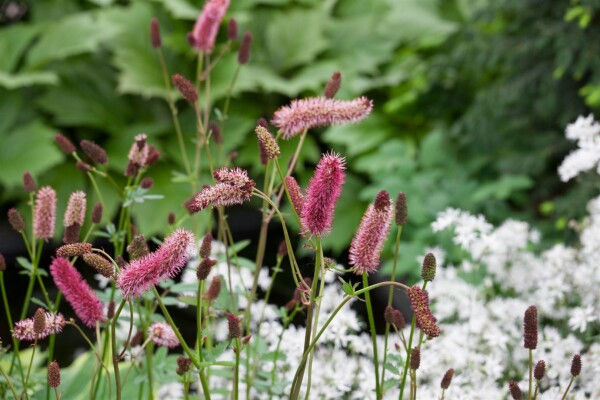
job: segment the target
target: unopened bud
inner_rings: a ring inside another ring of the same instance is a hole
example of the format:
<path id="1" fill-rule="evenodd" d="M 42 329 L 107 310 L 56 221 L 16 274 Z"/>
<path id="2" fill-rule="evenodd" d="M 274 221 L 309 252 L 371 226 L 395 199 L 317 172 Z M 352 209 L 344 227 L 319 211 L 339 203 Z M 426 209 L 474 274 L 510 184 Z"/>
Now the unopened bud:
<path id="1" fill-rule="evenodd" d="M 242 65 L 247 64 L 249 60 L 251 50 L 251 46 L 253 38 L 251 32 L 246 32 L 243 37 L 239 50 L 238 55 L 238 63 Z"/>
<path id="2" fill-rule="evenodd" d="M 35 313 L 33 319 L 33 330 L 36 336 L 37 337 L 41 336 L 46 328 L 46 313 L 44 309 L 42 308 L 38 308 Z"/>
<path id="3" fill-rule="evenodd" d="M 93 167 L 89 164 L 82 161 L 77 161 L 75 167 L 76 165 L 76 168 L 85 173 L 89 172 L 93 170 Z"/>
<path id="4" fill-rule="evenodd" d="M 101 164 L 108 164 L 108 158 L 106 152 L 102 147 L 95 143 L 91 141 L 87 140 L 81 140 L 80 144 L 82 148 L 85 153 L 90 159 L 96 163 Z"/>
<path id="5" fill-rule="evenodd" d="M 236 20 L 233 18 L 231 18 L 228 23 L 227 36 L 229 41 L 234 41 L 238 39 L 238 26 Z"/>
<path id="6" fill-rule="evenodd" d="M 249 335 L 242 338 L 242 342 L 244 345 L 248 344 L 251 339 L 251 337 L 253 336 Z"/>
<path id="7" fill-rule="evenodd" d="M 115 314 L 115 310 L 116 304 L 114 300 L 112 300 L 108 303 L 107 312 L 107 319 L 113 319 L 113 318 Z"/>
<path id="8" fill-rule="evenodd" d="M 522 392 L 517 382 L 515 381 L 509 381 L 508 386 L 509 384 L 509 391 L 513 399 L 514 400 L 522 400 Z"/>
<path id="9" fill-rule="evenodd" d="M 428 253 L 425 257 L 422 265 L 421 276 L 425 282 L 429 282 L 434 280 L 436 273 L 436 259 L 433 253 Z"/>
<path id="10" fill-rule="evenodd" d="M 175 213 L 171 212 L 168 215 L 168 224 L 170 225 L 174 225 L 176 222 L 176 217 Z"/>
<path id="11" fill-rule="evenodd" d="M 405 193 L 402 192 L 398 194 L 396 202 L 396 210 L 395 221 L 396 225 L 403 226 L 407 224 L 408 220 L 408 210 L 406 197 Z"/>
<path id="12" fill-rule="evenodd" d="M 103 213 L 103 207 L 101 203 L 96 203 L 98 204 L 95 204 L 92 211 L 92 215 L 91 217 L 92 223 L 97 224 L 101 222 Z"/>
<path id="13" fill-rule="evenodd" d="M 65 227 L 63 238 L 63 243 L 68 244 L 70 244 L 78 242 L 79 240 L 81 226 L 77 223 L 72 224 L 72 225 Z"/>
<path id="14" fill-rule="evenodd" d="M 140 234 L 135 236 L 131 242 L 127 247 L 127 251 L 130 256 L 130 260 L 138 259 L 150 253 L 147 243 L 144 236 Z"/>
<path id="15" fill-rule="evenodd" d="M 78 257 L 83 255 L 92 251 L 92 244 L 84 242 L 82 243 L 73 243 L 64 245 L 58 248 L 56 252 L 57 256 L 66 258 L 71 257 Z"/>
<path id="16" fill-rule="evenodd" d="M 338 91 L 340 87 L 341 83 L 341 74 L 339 71 L 335 71 L 337 72 L 334 72 L 330 79 L 327 83 L 324 92 L 324 96 L 327 98 L 333 98 Z"/>
<path id="17" fill-rule="evenodd" d="M 538 381 L 542 380 L 545 374 L 545 368 L 546 370 L 545 361 L 541 360 L 536 363 L 534 370 L 534 376 L 537 381 Z"/>
<path id="18" fill-rule="evenodd" d="M 443 377 L 440 385 L 442 389 L 446 390 L 447 389 L 448 389 L 451 383 L 454 373 L 454 368 L 453 370 L 452 368 L 447 370 Z"/>
<path id="19" fill-rule="evenodd" d="M 227 313 L 226 316 L 228 324 L 229 336 L 230 339 L 240 338 L 242 334 L 241 324 L 241 317 L 237 317 L 236 315 L 231 313 Z"/>
<path id="20" fill-rule="evenodd" d="M 574 377 L 578 376 L 581 372 L 582 366 L 581 357 L 579 354 L 575 354 L 577 355 L 574 355 L 572 360 L 571 367 L 570 371 L 572 376 Z"/>
<path id="21" fill-rule="evenodd" d="M 219 124 L 215 121 L 211 121 L 209 124 L 209 130 L 216 144 L 223 144 L 223 138 Z"/>
<path id="22" fill-rule="evenodd" d="M 61 381 L 60 370 L 59 364 L 54 360 L 49 364 L 48 369 L 48 383 L 49 387 L 53 388 L 57 388 L 59 386 Z"/>
<path id="23" fill-rule="evenodd" d="M 24 231 L 25 225 L 23 218 L 19 211 L 15 208 L 11 208 L 8 212 L 8 219 L 9 223 L 14 230 L 20 233 Z"/>
<path id="24" fill-rule="evenodd" d="M 208 258 L 204 258 L 200 263 L 197 270 L 197 277 L 199 281 L 206 280 L 212 268 L 217 262 L 217 260 L 212 259 Z"/>
<path id="25" fill-rule="evenodd" d="M 159 22 L 157 18 L 152 18 L 150 24 L 150 31 L 151 43 L 153 48 L 160 48 L 161 46 L 161 38 L 160 27 Z"/>
<path id="26" fill-rule="evenodd" d="M 192 83 L 186 78 L 179 74 L 174 74 L 172 77 L 173 84 L 177 89 L 185 100 L 192 104 L 198 100 L 198 94 L 196 89 Z"/>
<path id="27" fill-rule="evenodd" d="M 32 193 L 36 191 L 36 183 L 34 179 L 30 173 L 26 171 L 23 175 L 23 184 L 24 190 L 28 193 Z"/>
<path id="28" fill-rule="evenodd" d="M 147 190 L 153 187 L 154 183 L 153 179 L 151 177 L 147 177 L 143 179 L 140 184 L 140 187 Z"/>
<path id="29" fill-rule="evenodd" d="M 59 133 L 56 133 L 55 138 L 56 143 L 59 147 L 65 154 L 70 155 L 76 151 L 76 148 L 74 144 L 67 138 L 63 135 Z"/>
<path id="30" fill-rule="evenodd" d="M 410 361 L 410 369 L 414 370 L 418 370 L 418 369 L 420 365 L 420 351 L 419 347 L 414 347 L 411 352 Z"/>
<path id="31" fill-rule="evenodd" d="M 114 270 L 113 266 L 111 262 L 105 258 L 97 254 L 93 253 L 87 253 L 82 256 L 85 263 L 87 264 L 98 272 L 103 276 L 107 278 L 112 278 L 114 274 Z"/>
<path id="32" fill-rule="evenodd" d="M 200 257 L 203 258 L 207 258 L 210 256 L 212 247 L 212 241 L 213 237 L 211 232 L 208 232 L 204 237 L 201 244 L 199 252 Z"/>

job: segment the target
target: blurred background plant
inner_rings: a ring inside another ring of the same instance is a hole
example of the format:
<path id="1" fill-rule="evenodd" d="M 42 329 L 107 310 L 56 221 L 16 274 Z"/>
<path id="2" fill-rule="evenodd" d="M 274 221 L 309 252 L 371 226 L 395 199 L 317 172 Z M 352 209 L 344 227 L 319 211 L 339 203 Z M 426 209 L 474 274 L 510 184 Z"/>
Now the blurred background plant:
<path id="1" fill-rule="evenodd" d="M 403 242 L 400 270 L 406 274 L 432 238 L 428 226 L 438 212 L 449 206 L 486 214 L 492 223 L 504 220 L 508 215 L 529 221 L 538 219 L 548 239 L 564 238 L 567 220 L 582 216 L 585 202 L 598 187 L 593 177 L 579 186 L 560 184 L 555 169 L 569 149 L 562 137 L 563 127 L 577 116 L 600 107 L 600 58 L 593 56 L 600 40 L 598 21 L 600 5 L 590 0 L 562 2 L 521 1 L 357 0 L 258 0 L 232 2 L 228 15 L 237 19 L 241 32 L 250 31 L 254 34 L 252 62 L 241 70 L 233 91 L 234 100 L 227 123 L 224 151 L 239 153 L 235 162 L 256 176 L 261 173 L 253 127 L 259 117 L 266 117 L 291 98 L 319 94 L 334 70 L 342 73 L 341 99 L 364 94 L 375 100 L 375 112 L 363 125 L 326 129 L 307 138 L 297 171 L 301 185 L 307 182 L 311 168 L 303 169 L 304 162 L 315 164 L 321 152 L 333 147 L 348 158 L 350 174 L 339 207 L 333 233 L 323 244 L 342 258 L 367 202 L 383 187 L 391 193 L 403 191 L 409 195 L 410 219 Z M 152 176 L 166 198 L 136 206 L 135 222 L 147 234 L 158 232 L 171 211 L 189 196 L 187 186 L 174 179 L 173 171 L 183 170 L 165 96 L 164 82 L 148 34 L 148 22 L 154 15 L 161 21 L 168 70 L 193 76 L 196 55 L 184 40 L 201 8 L 201 2 L 186 0 L 153 1 L 71 0 L 20 1 L 3 1 L 0 10 L 0 172 L 0 199 L 2 211 L 25 200 L 19 186 L 23 171 L 29 170 L 38 181 L 54 186 L 63 200 L 74 190 L 90 184 L 53 144 L 53 134 L 58 130 L 73 138 L 94 140 L 110 151 L 112 167 L 124 171 L 129 146 L 136 134 L 144 131 L 164 155 Z M 224 100 L 236 64 L 235 53 L 227 54 L 212 75 L 212 97 L 218 104 Z M 184 131 L 194 131 L 194 112 L 187 108 L 181 116 Z M 108 213 L 116 207 L 116 198 L 108 198 Z"/>

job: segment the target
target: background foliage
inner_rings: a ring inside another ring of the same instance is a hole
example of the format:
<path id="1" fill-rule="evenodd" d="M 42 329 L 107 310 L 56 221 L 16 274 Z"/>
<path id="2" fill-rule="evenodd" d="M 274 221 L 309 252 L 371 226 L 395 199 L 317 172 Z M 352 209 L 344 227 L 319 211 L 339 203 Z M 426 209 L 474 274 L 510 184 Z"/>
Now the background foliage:
<path id="1" fill-rule="evenodd" d="M 598 189 L 595 181 L 573 187 L 558 183 L 555 167 L 569 149 L 561 130 L 569 121 L 600 107 L 600 59 L 596 55 L 600 39 L 598 20 L 600 5 L 596 1 L 436 0 L 257 0 L 233 1 L 227 16 L 237 18 L 241 32 L 252 31 L 254 42 L 250 65 L 243 67 L 233 91 L 235 98 L 224 131 L 226 151 L 238 151 L 237 164 L 248 168 L 257 180 L 262 172 L 252 129 L 260 116 L 267 117 L 291 98 L 318 95 L 333 71 L 342 71 L 343 80 L 340 99 L 365 94 L 375 101 L 375 112 L 362 124 L 319 131 L 309 136 L 298 171 L 300 184 L 305 184 L 320 153 L 333 148 L 348 158 L 350 171 L 331 237 L 324 243 L 337 255 L 346 249 L 366 205 L 379 190 L 386 189 L 394 196 L 401 190 L 408 194 L 411 221 L 403 237 L 402 267 L 407 272 L 426 245 L 434 242 L 428 226 L 437 212 L 449 206 L 485 213 L 495 223 L 509 216 L 540 220 L 552 239 L 563 235 L 567 219 L 582 215 L 586 192 Z M 170 211 L 182 211 L 181 204 L 189 195 L 185 185 L 174 180 L 173 171 L 182 170 L 159 66 L 149 41 L 148 24 L 153 15 L 160 19 L 169 72 L 193 76 L 195 57 L 185 38 L 201 8 L 201 2 L 186 0 L 50 0 L 3 2 L 0 38 L 0 197 L 4 209 L 22 201 L 21 174 L 28 169 L 40 183 L 53 185 L 63 201 L 71 191 L 88 183 L 74 165 L 62 163 L 65 159 L 53 143 L 53 132 L 60 131 L 76 140 L 92 139 L 106 147 L 120 176 L 126 165 L 126 154 L 135 134 L 145 132 L 164 154 L 152 176 L 166 198 L 136 206 L 136 223 L 145 234 L 158 233 Z M 213 73 L 211 91 L 220 109 L 236 64 L 234 52 L 228 54 Z M 184 131 L 194 132 L 194 117 L 187 109 L 182 116 Z"/>

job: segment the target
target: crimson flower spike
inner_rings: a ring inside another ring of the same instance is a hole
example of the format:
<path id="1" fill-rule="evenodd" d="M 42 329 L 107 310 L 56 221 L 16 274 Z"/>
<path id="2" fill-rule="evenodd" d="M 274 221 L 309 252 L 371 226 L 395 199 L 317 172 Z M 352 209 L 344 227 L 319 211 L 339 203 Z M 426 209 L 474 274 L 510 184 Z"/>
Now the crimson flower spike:
<path id="1" fill-rule="evenodd" d="M 310 181 L 307 188 L 304 204 L 302 208 L 301 221 L 303 233 L 321 237 L 327 234 L 330 230 L 333 221 L 333 217 L 335 210 L 335 206 L 341 194 L 341 187 L 345 180 L 345 160 L 340 155 L 333 153 L 324 154 L 317 166 L 313 177 Z"/>
<path id="2" fill-rule="evenodd" d="M 152 287 L 160 282 L 177 275 L 185 265 L 188 260 L 196 254 L 195 238 L 192 232 L 184 229 L 178 229 L 165 239 L 162 245 L 154 252 L 133 261 L 127 266 L 121 270 L 117 283 L 126 297 L 139 297 Z"/>
<path id="3" fill-rule="evenodd" d="M 324 97 L 315 97 L 313 98 L 297 99 L 292 101 L 290 105 L 282 107 L 275 112 L 271 122 L 282 131 L 284 139 L 290 139 L 296 136 L 306 129 L 323 126 L 339 125 L 359 122 L 366 118 L 372 111 L 373 102 L 364 96 L 350 101 L 344 100 L 337 100 Z"/>
<path id="4" fill-rule="evenodd" d="M 199 51 L 203 51 L 208 53 L 212 52 L 220 25 L 229 6 L 231 0 L 207 0 L 200 14 L 197 19 L 192 32 L 188 33 L 188 40 L 190 44 Z"/>
<path id="5" fill-rule="evenodd" d="M 382 250 L 390 228 L 393 217 L 393 210 L 389 195 L 386 191 L 382 191 L 378 194 L 374 203 L 370 204 L 365 213 L 358 229 L 352 241 L 350 249 L 349 264 L 354 266 L 354 272 L 359 275 L 376 272 L 379 266 L 380 254 Z"/>

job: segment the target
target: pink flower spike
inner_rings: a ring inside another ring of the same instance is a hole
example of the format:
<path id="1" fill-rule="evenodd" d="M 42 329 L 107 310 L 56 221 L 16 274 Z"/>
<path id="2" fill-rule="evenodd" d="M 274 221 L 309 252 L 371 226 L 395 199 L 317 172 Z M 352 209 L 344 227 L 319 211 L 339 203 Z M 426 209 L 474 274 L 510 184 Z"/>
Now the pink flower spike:
<path id="1" fill-rule="evenodd" d="M 85 217 L 86 209 L 86 194 L 81 191 L 76 191 L 71 194 L 68 202 L 66 210 L 64 216 L 64 226 L 69 227 L 78 224 L 79 226 L 83 226 Z"/>
<path id="2" fill-rule="evenodd" d="M 60 333 L 65 324 L 65 319 L 63 315 L 59 313 L 57 314 L 52 314 L 46 311 L 45 318 L 44 328 L 41 334 L 37 335 L 37 339 L 42 339 L 54 334 Z M 29 319 L 22 320 L 15 323 L 13 331 L 13 337 L 19 340 L 29 341 L 33 341 L 36 339 L 36 335 L 34 331 L 34 318 L 27 318 Z"/>
<path id="3" fill-rule="evenodd" d="M 239 168 L 229 169 L 224 167 L 214 171 L 213 175 L 217 181 L 215 185 L 205 188 L 194 196 L 190 209 L 193 212 L 198 212 L 209 206 L 229 206 L 237 204 L 242 204 L 251 199 L 255 183 L 252 179 L 249 178 L 246 171 Z"/>
<path id="4" fill-rule="evenodd" d="M 355 234 L 350 247 L 349 264 L 354 266 L 354 272 L 359 275 L 376 272 L 379 266 L 379 258 L 389 231 L 393 217 L 393 210 L 389 195 L 386 191 L 381 191 L 377 196 L 375 202 L 369 205 L 362 219 L 359 227 Z"/>
<path id="5" fill-rule="evenodd" d="M 306 129 L 322 126 L 328 126 L 359 122 L 366 118 L 372 111 L 373 102 L 365 97 L 360 97 L 356 99 L 348 101 L 344 100 L 337 100 L 324 97 L 316 97 L 293 100 L 289 106 L 282 107 L 276 111 L 271 122 L 282 131 L 284 139 L 290 139 L 297 135 Z"/>
<path id="6" fill-rule="evenodd" d="M 198 50 L 210 53 L 213 49 L 220 25 L 229 6 L 230 0 L 207 0 L 200 15 L 198 16 L 192 32 L 188 34 L 188 39 L 191 45 Z"/>
<path id="7" fill-rule="evenodd" d="M 291 176 L 285 177 L 285 184 L 289 193 L 290 198 L 293 206 L 299 217 L 301 215 L 305 200 L 302 191 L 295 178 Z"/>
<path id="8" fill-rule="evenodd" d="M 185 265 L 188 260 L 196 254 L 195 238 L 192 232 L 184 229 L 178 229 L 165 239 L 162 245 L 154 252 L 130 262 L 126 267 L 121 270 L 117 283 L 126 297 L 138 297 L 160 282 L 177 275 Z"/>
<path id="9" fill-rule="evenodd" d="M 46 186 L 39 189 L 35 203 L 34 222 L 34 233 L 36 238 L 41 239 L 50 239 L 54 236 L 56 213 L 56 192 L 50 186 Z"/>
<path id="10" fill-rule="evenodd" d="M 98 321 L 104 321 L 103 305 L 93 290 L 66 258 L 58 257 L 53 260 L 50 266 L 50 272 L 56 285 L 74 310 L 79 319 L 88 327 L 94 327 Z"/>
<path id="11" fill-rule="evenodd" d="M 313 177 L 310 181 L 307 188 L 304 204 L 302 208 L 301 221 L 304 234 L 309 233 L 320 237 L 326 235 L 330 230 L 334 215 L 336 202 L 341 194 L 341 187 L 345 180 L 345 159 L 334 153 L 324 155 L 317 166 Z"/>
<path id="12" fill-rule="evenodd" d="M 165 347 L 170 348 L 174 348 L 180 345 L 180 343 L 172 327 L 168 324 L 164 322 L 156 322 L 151 325 L 148 329 L 148 334 L 156 345 Z"/>

